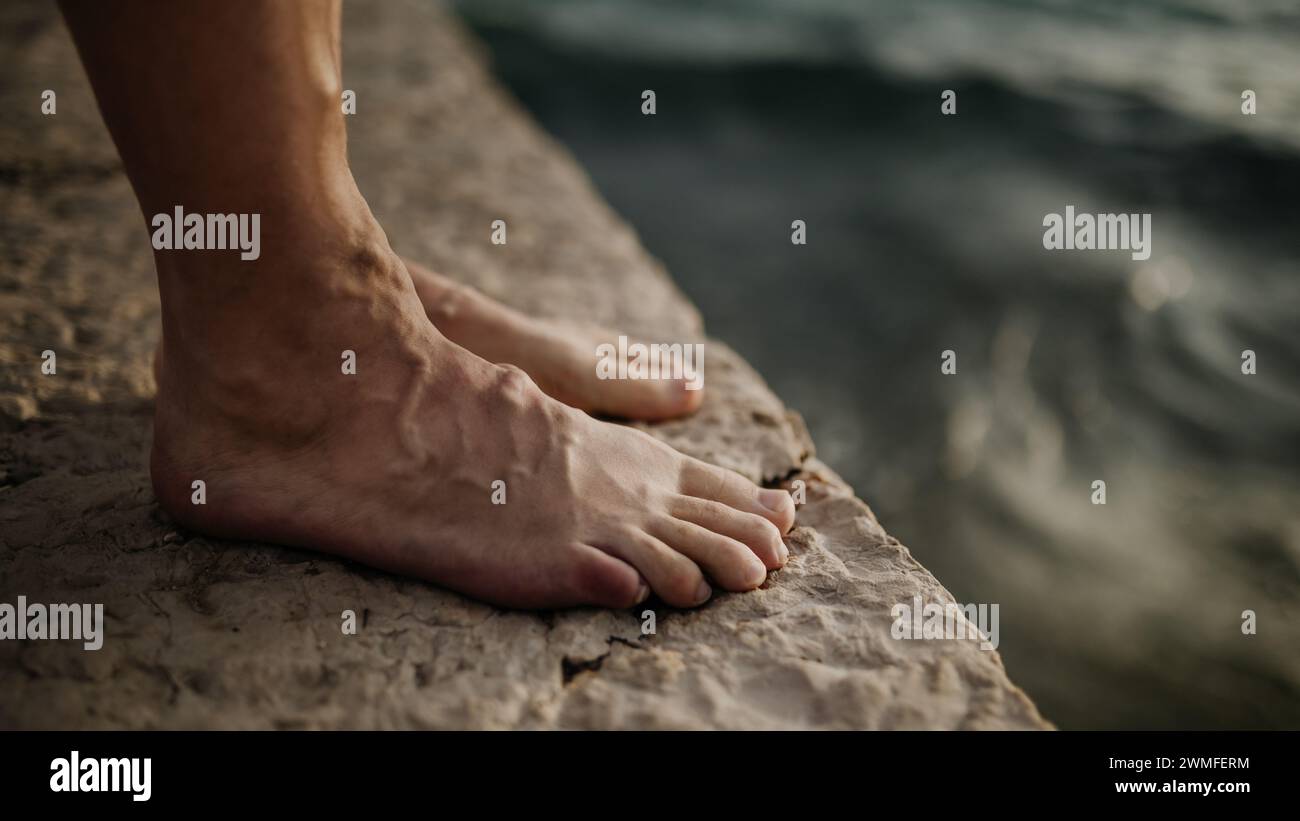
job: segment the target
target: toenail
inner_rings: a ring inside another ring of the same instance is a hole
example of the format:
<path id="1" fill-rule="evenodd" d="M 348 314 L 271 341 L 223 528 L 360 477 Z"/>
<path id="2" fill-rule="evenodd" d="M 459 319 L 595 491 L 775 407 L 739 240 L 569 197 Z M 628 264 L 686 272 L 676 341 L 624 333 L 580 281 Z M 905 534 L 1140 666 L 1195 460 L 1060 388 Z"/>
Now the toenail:
<path id="1" fill-rule="evenodd" d="M 696 591 L 695 600 L 696 604 L 700 604 L 707 600 L 711 596 L 712 590 L 709 584 L 702 580 Z"/>
<path id="2" fill-rule="evenodd" d="M 758 587 L 766 581 L 767 571 L 761 561 L 755 561 L 750 564 L 751 570 L 748 576 L 748 584 L 752 587 Z"/>
<path id="3" fill-rule="evenodd" d="M 640 604 L 648 599 L 650 592 L 649 586 L 643 581 L 639 585 L 638 591 L 636 595 L 635 604 Z"/>
<path id="4" fill-rule="evenodd" d="M 784 542 L 781 542 L 778 553 L 781 565 L 786 564 L 789 558 L 789 551 Z"/>
<path id="5" fill-rule="evenodd" d="M 763 489 L 759 491 L 759 501 L 764 507 L 773 512 L 779 513 L 784 511 L 787 500 L 790 498 L 787 491 L 776 489 Z"/>

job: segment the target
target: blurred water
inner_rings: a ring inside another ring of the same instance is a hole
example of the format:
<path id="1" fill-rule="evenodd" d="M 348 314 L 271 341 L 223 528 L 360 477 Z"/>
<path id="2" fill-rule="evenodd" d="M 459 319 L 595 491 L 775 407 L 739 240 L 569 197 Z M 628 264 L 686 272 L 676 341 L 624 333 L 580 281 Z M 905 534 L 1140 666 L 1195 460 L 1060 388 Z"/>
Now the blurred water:
<path id="1" fill-rule="evenodd" d="M 703 311 L 711 332 L 739 349 L 808 420 L 823 458 L 848 478 L 884 521 L 961 601 L 1001 603 L 1001 650 L 1009 670 L 1053 720 L 1066 727 L 1300 727 L 1300 60 L 1300 7 L 1292 1 L 1177 0 L 1146 2 L 752 0 L 748 2 L 502 2 L 461 3 L 461 9 L 492 50 L 500 74 L 550 131 L 566 143 Z M 1135 263 L 1126 252 L 1054 253 L 1042 250 L 1042 217 L 1069 204 L 1084 212 L 1152 212 L 1151 260 Z M 939 116 L 939 91 L 958 92 L 958 116 Z M 1258 93 L 1258 115 L 1242 116 L 1239 96 L 1246 87 Z M 940 376 L 939 353 L 957 351 L 958 375 Z M 808 222 L 808 245 L 790 245 L 792 219 Z M 640 115 L 640 92 L 657 91 L 657 116 Z M 1107 481 L 1107 505 L 1090 504 L 1092 480 Z M 1240 633 L 1244 609 L 1258 613 L 1258 635 Z M 1259 356 L 1256 376 L 1239 370 L 1245 347 Z"/>

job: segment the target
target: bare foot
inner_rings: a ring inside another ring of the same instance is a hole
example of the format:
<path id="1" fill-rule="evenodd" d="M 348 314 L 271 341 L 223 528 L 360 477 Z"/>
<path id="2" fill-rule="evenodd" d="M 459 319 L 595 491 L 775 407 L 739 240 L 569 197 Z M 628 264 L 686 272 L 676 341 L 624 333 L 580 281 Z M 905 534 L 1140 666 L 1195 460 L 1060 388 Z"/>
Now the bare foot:
<path id="1" fill-rule="evenodd" d="M 472 288 L 456 282 L 411 261 L 404 262 L 429 317 L 446 337 L 491 362 L 509 363 L 523 369 L 547 395 L 581 410 L 622 418 L 653 421 L 681 416 L 696 410 L 702 401 L 702 390 L 687 390 L 685 380 L 599 380 L 596 368 L 598 345 L 616 342 L 618 334 L 607 329 L 559 320 L 532 318 L 491 299 Z"/>
<path id="2" fill-rule="evenodd" d="M 530 317 L 495 301 L 475 289 L 456 282 L 415 263 L 404 261 L 425 311 L 444 336 L 490 362 L 511 364 L 525 371 L 546 394 L 570 406 L 593 413 L 633 420 L 656 421 L 683 416 L 697 410 L 703 399 L 703 389 L 688 390 L 686 380 L 602 380 L 596 375 L 597 349 L 603 343 L 616 343 L 617 333 L 599 327 L 557 320 Z M 155 377 L 159 382 L 163 350 L 161 341 L 155 350 L 153 366 Z"/>
<path id="3" fill-rule="evenodd" d="M 163 507 L 184 525 L 212 535 L 321 549 L 374 566 L 421 577 L 499 605 L 522 607 L 631 606 L 653 592 L 669 604 L 688 608 L 708 600 L 714 585 L 733 592 L 755 588 L 789 556 L 781 537 L 794 523 L 794 505 L 785 491 L 761 489 L 737 474 L 687 457 L 639 431 L 599 421 L 545 395 L 521 369 L 491 364 L 444 338 L 426 317 L 404 266 L 381 238 L 345 251 L 316 252 L 247 279 L 279 290 L 209 316 L 205 345 L 190 345 L 184 328 L 168 324 L 168 353 L 161 366 L 152 463 L 154 490 Z M 342 373 L 341 354 L 348 349 L 356 354 L 356 374 Z M 174 281 L 226 281 L 211 269 Z M 203 504 L 195 504 L 195 481 L 203 481 Z M 214 322 L 236 325 L 225 334 Z"/>

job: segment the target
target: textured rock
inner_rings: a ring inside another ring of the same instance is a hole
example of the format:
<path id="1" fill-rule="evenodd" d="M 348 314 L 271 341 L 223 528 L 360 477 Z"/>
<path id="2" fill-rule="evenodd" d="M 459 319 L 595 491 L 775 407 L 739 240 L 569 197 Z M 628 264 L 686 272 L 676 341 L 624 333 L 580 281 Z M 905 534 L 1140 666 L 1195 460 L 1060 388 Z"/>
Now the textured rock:
<path id="1" fill-rule="evenodd" d="M 951 601 L 951 597 L 832 472 L 816 461 L 805 429 L 744 362 L 717 341 L 707 345 L 707 403 L 696 417 L 647 429 L 680 449 L 773 485 L 803 478 L 809 493 L 790 538 L 793 560 L 758 592 L 719 596 L 697 612 L 657 607 L 657 634 L 642 636 L 637 612 L 579 611 L 540 613 L 502 611 L 436 588 L 318 555 L 271 546 L 214 541 L 179 531 L 156 509 L 146 471 L 152 383 L 148 365 L 159 317 L 146 232 L 71 46 L 50 3 L 7 2 L 0 11 L 9 66 L 0 79 L 0 201 L 5 215 L 0 244 L 0 600 L 103 602 L 107 617 L 104 649 L 88 653 L 72 642 L 0 642 L 0 728 L 294 727 L 655 728 L 1031 728 L 1048 726 L 1005 674 L 998 656 L 969 641 L 893 641 L 888 610 L 900 600 Z M 345 3 L 345 87 L 357 91 L 358 113 L 351 120 L 351 152 L 358 180 L 397 249 L 527 310 L 550 315 L 575 314 L 658 339 L 683 339 L 702 333 L 699 316 L 570 160 L 490 80 L 479 52 L 456 23 L 425 3 Z M 487 226 L 500 217 L 511 226 L 508 246 L 491 246 Z M 38 102 L 45 87 L 58 91 L 58 114 L 43 118 Z M 339 615 L 347 608 L 358 613 L 359 634 L 342 636 Z M 40 375 L 41 350 L 58 352 L 58 375 Z"/>

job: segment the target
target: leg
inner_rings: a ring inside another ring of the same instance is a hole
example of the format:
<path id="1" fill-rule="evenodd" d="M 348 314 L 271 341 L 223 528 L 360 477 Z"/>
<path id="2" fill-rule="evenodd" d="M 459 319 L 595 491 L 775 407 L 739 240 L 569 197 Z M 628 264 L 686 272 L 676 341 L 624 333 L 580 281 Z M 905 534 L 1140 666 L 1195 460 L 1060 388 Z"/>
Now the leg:
<path id="1" fill-rule="evenodd" d="M 236 251 L 156 251 L 166 355 L 161 364 L 151 468 L 159 504 L 184 525 L 220 537 L 278 542 L 331 552 L 386 569 L 419 576 L 507 606 L 630 605 L 654 591 L 671 604 L 690 606 L 709 598 L 705 573 L 725 589 L 750 589 L 787 558 L 780 536 L 793 523 L 794 507 L 785 492 L 761 490 L 739 476 L 683 456 L 640 432 L 598 421 L 547 396 L 521 371 L 487 362 L 446 339 L 429 321 L 405 267 L 375 221 L 348 171 L 340 99 L 337 1 L 234 4 L 220 0 L 103 4 L 65 0 L 63 9 L 146 219 L 182 205 L 186 213 L 260 213 L 263 253 L 245 262 Z M 355 351 L 358 372 L 345 375 L 339 365 L 343 350 Z M 506 482 L 506 504 L 491 503 L 495 481 Z M 193 503 L 191 482 L 206 485 L 206 504 Z"/>

